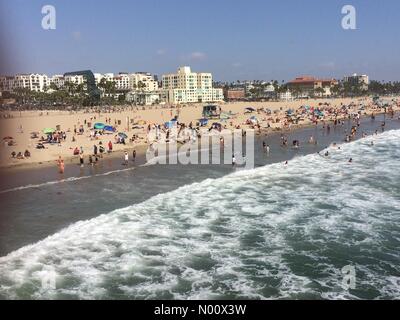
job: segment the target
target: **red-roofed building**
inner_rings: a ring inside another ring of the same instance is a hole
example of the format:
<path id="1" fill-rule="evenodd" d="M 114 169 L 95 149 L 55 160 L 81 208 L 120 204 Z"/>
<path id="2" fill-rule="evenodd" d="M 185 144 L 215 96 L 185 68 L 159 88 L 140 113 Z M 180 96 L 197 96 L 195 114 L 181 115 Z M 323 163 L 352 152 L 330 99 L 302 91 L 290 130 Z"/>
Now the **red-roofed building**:
<path id="1" fill-rule="evenodd" d="M 339 83 L 336 79 L 320 79 L 310 76 L 304 76 L 302 77 L 298 77 L 291 81 L 287 83 L 288 88 L 298 96 L 300 97 L 323 96 L 330 96 L 331 94 L 330 89 Z"/>

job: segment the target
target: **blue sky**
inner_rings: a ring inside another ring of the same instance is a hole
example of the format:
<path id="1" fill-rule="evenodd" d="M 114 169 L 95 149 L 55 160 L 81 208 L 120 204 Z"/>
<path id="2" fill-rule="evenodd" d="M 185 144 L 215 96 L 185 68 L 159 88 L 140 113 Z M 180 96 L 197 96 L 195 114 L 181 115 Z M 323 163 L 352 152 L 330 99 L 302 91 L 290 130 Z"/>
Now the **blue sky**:
<path id="1" fill-rule="evenodd" d="M 19 72 L 40 72 L 51 74 L 84 69 L 91 69 L 97 72 L 147 71 L 157 74 L 174 72 L 179 65 L 190 65 L 194 71 L 206 71 L 213 72 L 215 80 L 262 79 L 288 80 L 296 76 L 305 74 L 323 77 L 339 77 L 352 73 L 368 73 L 371 78 L 379 80 L 400 80 L 400 0 L 328 0 L 283 0 L 279 1 L 261 0 L 184 0 L 43 0 L 0 0 L 0 74 L 13 74 Z M 357 9 L 357 30 L 344 30 L 341 26 L 341 8 L 348 3 Z M 56 30 L 43 30 L 41 26 L 42 15 L 41 7 L 48 4 L 55 6 L 57 17 Z"/>

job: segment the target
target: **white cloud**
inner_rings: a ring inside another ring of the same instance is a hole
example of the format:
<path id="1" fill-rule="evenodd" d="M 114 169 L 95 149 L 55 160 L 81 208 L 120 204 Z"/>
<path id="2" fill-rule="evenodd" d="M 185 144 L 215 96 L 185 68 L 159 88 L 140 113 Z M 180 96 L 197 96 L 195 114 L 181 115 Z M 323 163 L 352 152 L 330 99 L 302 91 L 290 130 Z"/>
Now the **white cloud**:
<path id="1" fill-rule="evenodd" d="M 236 62 L 232 64 L 232 68 L 233 67 L 237 68 L 242 66 L 242 64 L 238 62 Z"/>

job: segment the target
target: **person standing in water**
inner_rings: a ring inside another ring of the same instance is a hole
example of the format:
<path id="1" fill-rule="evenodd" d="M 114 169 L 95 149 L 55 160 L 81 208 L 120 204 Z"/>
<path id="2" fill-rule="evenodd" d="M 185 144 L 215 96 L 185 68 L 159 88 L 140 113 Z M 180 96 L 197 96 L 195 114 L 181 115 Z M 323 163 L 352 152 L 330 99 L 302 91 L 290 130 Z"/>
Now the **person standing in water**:
<path id="1" fill-rule="evenodd" d="M 80 156 L 80 166 L 83 167 L 84 165 L 84 156 L 82 151 L 79 156 Z"/>
<path id="2" fill-rule="evenodd" d="M 236 162 L 236 159 L 234 153 L 232 156 L 232 166 L 235 166 Z"/>
<path id="3" fill-rule="evenodd" d="M 58 167 L 59 169 L 59 173 L 61 174 L 65 173 L 64 172 L 65 167 L 63 159 L 62 159 L 60 155 L 59 158 L 57 161 Z"/>
<path id="4" fill-rule="evenodd" d="M 124 161 L 125 159 L 124 164 L 127 165 L 128 165 L 129 157 L 128 153 L 126 150 L 125 152 Z"/>
<path id="5" fill-rule="evenodd" d="M 132 161 L 135 162 L 136 154 L 136 150 L 135 149 L 133 150 L 132 159 L 133 157 Z"/>

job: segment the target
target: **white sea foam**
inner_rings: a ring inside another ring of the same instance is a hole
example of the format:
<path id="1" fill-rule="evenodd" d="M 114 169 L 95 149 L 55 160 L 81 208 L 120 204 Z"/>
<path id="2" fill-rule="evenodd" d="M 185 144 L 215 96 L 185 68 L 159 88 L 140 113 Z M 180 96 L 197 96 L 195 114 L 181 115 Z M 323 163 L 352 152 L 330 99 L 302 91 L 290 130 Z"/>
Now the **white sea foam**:
<path id="1" fill-rule="evenodd" d="M 338 299 L 399 298 L 400 255 L 399 250 L 400 228 L 399 166 L 400 150 L 400 131 L 392 131 L 341 146 L 340 150 L 331 146 L 329 158 L 314 154 L 296 158 L 287 165 L 279 163 L 251 170 L 239 171 L 219 179 L 210 179 L 155 196 L 145 202 L 111 212 L 88 221 L 81 221 L 35 244 L 21 248 L 0 259 L 0 298 L 74 298 L 89 299 L 112 298 L 172 299 L 243 298 L 331 298 Z M 343 287 L 341 270 L 347 264 L 356 268 L 356 289 L 348 291 Z M 40 284 L 50 266 L 56 274 L 56 289 L 43 289 Z M 351 156 L 354 163 L 347 162 Z"/>

